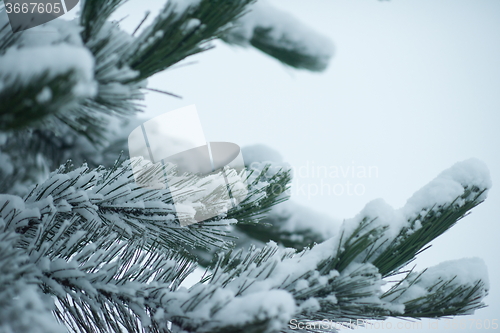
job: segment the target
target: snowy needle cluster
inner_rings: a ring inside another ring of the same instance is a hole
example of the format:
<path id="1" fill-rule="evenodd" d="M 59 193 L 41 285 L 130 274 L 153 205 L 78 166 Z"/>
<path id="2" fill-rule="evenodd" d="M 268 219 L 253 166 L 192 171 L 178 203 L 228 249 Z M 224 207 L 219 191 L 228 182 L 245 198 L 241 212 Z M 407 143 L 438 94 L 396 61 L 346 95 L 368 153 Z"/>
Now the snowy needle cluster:
<path id="1" fill-rule="evenodd" d="M 170 0 L 149 25 L 141 23 L 131 35 L 109 18 L 124 0 L 84 0 L 75 21 L 58 19 L 23 32 L 12 32 L 2 3 L 0 7 L 0 194 L 0 277 L 0 333 L 117 332 L 291 332 L 290 319 L 313 323 L 318 320 L 383 319 L 391 316 L 413 318 L 464 315 L 482 307 L 488 288 L 486 268 L 480 258 L 447 262 L 420 272 L 406 268 L 420 252 L 485 199 L 491 184 L 488 171 L 481 161 L 469 160 L 455 164 L 411 197 L 403 208 L 395 210 L 380 200 L 372 201 L 356 216 L 337 226 L 329 219 L 285 201 L 292 176 L 287 165 L 261 147 L 246 149 L 248 196 L 233 209 L 203 222 L 182 226 L 178 220 L 194 219 L 194 206 L 200 209 L 215 192 L 199 194 L 199 183 L 207 180 L 191 174 L 166 190 L 142 188 L 136 184 L 132 170 L 134 161 L 121 156 L 129 130 L 137 126 L 136 113 L 142 109 L 141 101 L 148 89 L 147 78 L 213 46 L 209 43 L 215 38 L 240 46 L 252 46 L 290 66 L 313 71 L 325 70 L 334 49 L 328 40 L 267 3 L 248 0 Z M 202 264 L 207 271 L 197 284 L 186 285 L 182 282 Z M 181 191 L 185 197 L 185 212 L 174 208 L 172 191 Z M 149 170 L 149 172 L 176 172 L 172 165 Z M 382 288 L 388 278 L 398 280 L 391 288 Z M 302 331 L 324 332 L 311 324 Z"/>

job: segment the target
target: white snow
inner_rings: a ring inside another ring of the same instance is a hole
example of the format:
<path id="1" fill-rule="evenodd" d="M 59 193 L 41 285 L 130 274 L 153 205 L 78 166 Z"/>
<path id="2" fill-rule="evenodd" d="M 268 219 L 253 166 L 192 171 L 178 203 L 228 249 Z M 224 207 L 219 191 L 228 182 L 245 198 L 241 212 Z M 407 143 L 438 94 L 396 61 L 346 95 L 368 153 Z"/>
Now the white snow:
<path id="1" fill-rule="evenodd" d="M 192 8 L 199 5 L 200 4 L 200 0 L 169 0 L 169 3 L 171 3 L 175 5 L 174 12 L 179 14 L 183 14 L 185 12 L 190 8 Z"/>
<path id="2" fill-rule="evenodd" d="M 486 289 L 489 289 L 489 280 L 487 267 L 483 259 L 475 257 L 470 258 L 466 258 L 455 260 L 446 261 L 430 268 L 421 276 L 421 284 L 429 286 L 432 286 L 432 281 L 436 281 L 439 277 L 444 280 L 455 278 L 454 282 L 463 285 L 473 285 L 480 280 L 485 283 Z"/>
<path id="3" fill-rule="evenodd" d="M 321 307 L 318 300 L 316 298 L 312 297 L 308 299 L 301 304 L 300 307 L 301 312 L 316 312 L 320 310 L 322 308 Z"/>
<path id="4" fill-rule="evenodd" d="M 258 176 L 262 174 L 263 170 L 267 168 L 265 175 L 259 179 L 258 183 L 252 186 L 250 193 L 257 191 L 270 185 L 269 179 L 276 175 L 279 172 L 286 171 L 290 171 L 291 167 L 288 163 L 284 162 L 282 156 L 275 150 L 265 145 L 259 144 L 250 146 L 242 147 L 241 151 L 245 165 L 248 169 L 247 176 L 248 176 L 247 183 L 252 184 Z M 288 192 L 277 184 L 271 188 L 276 194 L 281 193 L 282 196 L 289 196 Z M 250 198 L 257 201 L 258 197 L 266 196 L 266 191 L 261 191 L 253 194 Z M 272 208 L 275 208 L 282 205 L 279 205 Z M 268 214 L 276 214 L 271 212 Z"/>
<path id="5" fill-rule="evenodd" d="M 406 226 L 407 220 L 401 210 L 396 210 L 382 199 L 375 199 L 367 204 L 357 216 L 353 219 L 346 220 L 344 229 L 347 235 L 351 235 L 362 219 L 366 217 L 370 220 L 374 220 L 370 226 L 387 226 L 389 227 L 385 233 L 388 239 L 392 239 L 397 236 L 402 227 Z"/>
<path id="6" fill-rule="evenodd" d="M 280 229 L 284 231 L 295 233 L 306 230 L 312 230 L 321 235 L 326 239 L 338 234 L 338 230 L 342 222 L 325 214 L 319 213 L 307 207 L 301 205 L 291 200 L 289 200 L 278 205 L 274 206 L 268 214 L 269 218 L 274 219 L 284 220 L 283 224 L 279 224 Z"/>
<path id="7" fill-rule="evenodd" d="M 19 292 L 15 298 L 11 299 L 10 303 L 8 307 L 3 304 L 2 311 L 0 311 L 0 332 L 11 333 L 23 332 L 24 333 L 63 333 L 68 331 L 63 325 L 59 324 L 51 312 L 54 305 L 50 306 L 50 298 L 45 295 L 40 295 L 37 286 L 30 284 L 24 284 L 23 288 L 19 288 Z"/>
<path id="8" fill-rule="evenodd" d="M 60 44 L 65 44 L 83 47 L 84 45 L 81 39 L 80 34 L 82 29 L 77 19 L 71 21 L 57 19 L 29 29 L 29 33 L 24 33 L 20 36 L 19 45 L 22 47 L 36 47 Z"/>
<path id="9" fill-rule="evenodd" d="M 36 97 L 37 102 L 41 104 L 45 103 L 50 101 L 52 97 L 52 92 L 50 88 L 48 87 L 44 87 L 42 90 Z"/>
<path id="10" fill-rule="evenodd" d="M 65 73 L 71 70 L 75 72 L 77 83 L 73 88 L 74 95 L 78 97 L 91 97 L 95 95 L 96 91 L 96 87 L 93 77 L 94 60 L 92 54 L 85 48 L 61 44 L 57 45 L 34 47 L 17 49 L 13 48 L 9 48 L 4 55 L 0 57 L 0 83 L 3 88 L 16 82 L 23 84 L 29 84 L 34 78 L 41 77 L 45 72 L 48 78 L 52 78 Z"/>
<path id="11" fill-rule="evenodd" d="M 195 18 L 191 18 L 185 23 L 181 29 L 187 34 L 188 33 L 189 33 L 194 29 L 201 25 L 201 21 L 200 20 Z"/>
<path id="12" fill-rule="evenodd" d="M 488 192 L 492 185 L 489 171 L 485 164 L 481 161 L 476 159 L 470 159 L 456 163 L 450 168 L 442 172 L 432 181 L 414 194 L 407 202 L 403 210 L 407 216 L 420 212 L 424 208 L 430 208 L 434 205 L 443 205 L 449 203 L 464 193 L 464 187 L 470 188 L 475 187 L 486 190 L 481 196 L 479 200 L 485 199 Z"/>
<path id="13" fill-rule="evenodd" d="M 309 287 L 309 283 L 308 281 L 304 279 L 299 279 L 301 280 L 298 280 L 295 286 L 295 290 L 298 291 L 305 289 Z"/>
<path id="14" fill-rule="evenodd" d="M 0 152 L 0 175 L 1 173 L 3 177 L 4 176 L 12 174 L 14 170 L 14 166 L 12 163 L 12 161 L 9 155 L 4 153 Z"/>
<path id="15" fill-rule="evenodd" d="M 290 319 L 296 310 L 295 302 L 293 298 L 288 292 L 281 290 L 270 290 L 268 291 L 258 292 L 240 297 L 236 297 L 230 302 L 213 317 L 213 321 L 222 321 L 227 325 L 240 325 L 253 322 L 256 318 L 262 320 L 271 319 L 271 323 L 267 327 L 266 332 L 273 332 L 282 328 Z"/>
<path id="16" fill-rule="evenodd" d="M 22 84 L 30 83 L 34 78 L 47 72 L 47 77 L 51 78 L 71 70 L 75 71 L 77 82 L 73 89 L 75 97 L 93 97 L 96 92 L 96 85 L 94 81 L 94 59 L 91 53 L 83 44 L 80 37 L 81 27 L 76 20 L 71 21 L 61 20 L 55 20 L 30 29 L 30 33 L 21 34 L 15 46 L 8 48 L 0 58 L 0 89 L 17 81 Z M 49 91 L 43 91 L 38 97 L 41 103 L 50 100 Z M 7 24 L 8 20 L 7 14 L 3 11 L 0 15 L 0 25 Z"/>
<path id="17" fill-rule="evenodd" d="M 334 294 L 331 294 L 326 297 L 322 299 L 332 304 L 337 304 L 338 302 L 338 301 Z"/>

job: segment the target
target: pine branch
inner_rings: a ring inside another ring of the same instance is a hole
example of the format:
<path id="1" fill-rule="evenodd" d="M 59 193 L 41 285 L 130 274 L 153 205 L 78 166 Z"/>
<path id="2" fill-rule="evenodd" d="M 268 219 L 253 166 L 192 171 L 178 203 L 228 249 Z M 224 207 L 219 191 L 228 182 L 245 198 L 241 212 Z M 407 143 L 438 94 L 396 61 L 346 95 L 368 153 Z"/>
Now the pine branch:
<path id="1" fill-rule="evenodd" d="M 228 24 L 243 15 L 248 4 L 255 0 L 237 0 L 233 1 L 213 0 L 202 0 L 198 2 L 183 3 L 179 1 L 169 1 L 154 22 L 141 33 L 128 51 L 128 56 L 124 62 L 141 74 L 134 80 L 141 80 L 162 71 L 188 57 L 212 48 L 207 42 L 221 36 L 228 29 Z"/>
<path id="2" fill-rule="evenodd" d="M 221 238 L 212 236 L 217 230 L 212 224 L 223 225 L 220 219 L 188 227 L 175 226 L 175 221 L 170 217 L 172 210 L 165 204 L 171 201 L 170 194 L 155 190 L 142 189 L 134 185 L 129 161 L 119 166 L 118 161 L 114 168 L 108 171 L 101 169 L 89 170 L 86 166 L 70 171 L 68 165 L 62 167 L 43 183 L 33 188 L 24 200 L 14 196 L 0 196 L 0 212 L 6 223 L 3 232 L 14 230 L 21 235 L 14 246 L 25 251 L 39 273 L 38 279 L 44 291 L 57 297 L 59 303 L 56 312 L 57 317 L 75 331 L 118 332 L 124 327 L 130 332 L 142 332 L 142 327 L 152 325 L 153 332 L 161 332 L 163 325 L 149 321 L 161 307 L 158 299 L 148 295 L 175 290 L 193 267 L 193 263 L 180 248 L 179 244 L 189 245 L 201 240 L 203 244 L 224 244 Z"/>
<path id="3" fill-rule="evenodd" d="M 223 36 L 223 40 L 230 44 L 242 46 L 252 46 L 285 64 L 294 68 L 320 72 L 325 70 L 333 53 L 333 46 L 330 40 L 307 27 L 291 15 L 276 8 L 264 1 L 260 1 L 250 7 L 249 13 L 234 23 L 234 27 Z"/>
<path id="4" fill-rule="evenodd" d="M 337 321 L 364 319 L 383 319 L 389 316 L 408 317 L 445 316 L 467 314 L 484 306 L 481 301 L 487 293 L 484 270 L 484 265 L 480 264 L 473 270 L 479 274 L 469 279 L 466 272 L 448 267 L 444 269 L 429 269 L 433 274 L 416 276 L 426 278 L 422 283 L 412 275 L 416 282 L 410 285 L 400 283 L 398 291 L 407 293 L 407 298 L 393 298 L 382 294 L 380 287 L 384 282 L 378 268 L 371 261 L 386 249 L 392 249 L 391 234 L 404 243 L 412 234 L 421 229 L 429 236 L 419 243 L 419 247 L 409 247 L 414 256 L 426 246 L 430 238 L 434 239 L 484 199 L 489 185 L 489 179 L 483 165 L 473 160 L 460 163 L 445 171 L 435 180 L 414 195 L 403 210 L 410 218 L 399 230 L 411 230 L 415 232 L 394 233 L 394 226 L 386 225 L 391 221 L 369 216 L 372 209 L 367 209 L 356 218 L 344 224 L 341 234 L 319 245 L 295 255 L 291 252 L 278 253 L 276 245 L 273 251 L 266 248 L 261 252 L 252 250 L 246 255 L 238 253 L 232 258 L 229 252 L 214 268 L 214 276 L 221 276 L 221 285 L 234 285 L 236 297 L 250 291 L 257 292 L 260 279 L 266 281 L 265 288 L 282 288 L 292 294 L 298 308 L 293 317 L 306 321 L 333 318 Z M 459 193 L 457 185 L 461 184 L 462 194 L 448 201 L 440 199 L 439 204 L 430 208 L 422 207 L 422 197 L 428 202 L 429 191 L 434 191 L 437 183 L 448 198 L 453 193 Z M 389 262 L 389 267 L 397 267 L 408 262 L 406 254 L 393 253 L 394 262 Z M 422 215 L 413 212 L 432 211 L 436 208 L 433 219 L 422 219 Z M 286 280 L 278 273 L 280 265 L 279 260 L 286 262 Z M 294 263 L 293 259 L 301 258 L 303 267 L 299 269 Z M 425 292 L 414 294 L 417 287 Z M 281 278 L 273 281 L 274 273 Z M 470 265 L 466 265 L 465 271 L 471 270 Z M 381 211 L 385 217 L 391 214 Z M 417 219 L 423 220 L 419 227 Z M 205 281 L 220 280 L 210 278 Z"/>

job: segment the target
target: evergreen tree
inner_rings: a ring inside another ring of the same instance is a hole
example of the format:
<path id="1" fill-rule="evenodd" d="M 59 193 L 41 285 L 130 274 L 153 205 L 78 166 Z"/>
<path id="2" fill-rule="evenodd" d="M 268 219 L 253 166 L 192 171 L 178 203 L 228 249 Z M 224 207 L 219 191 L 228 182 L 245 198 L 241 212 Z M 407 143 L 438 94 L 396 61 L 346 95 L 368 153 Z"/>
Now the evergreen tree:
<path id="1" fill-rule="evenodd" d="M 4 6 L 0 10 L 0 194 L 0 276 L 0 332 L 7 332 L 180 332 L 330 332 L 336 329 L 317 324 L 325 319 L 341 322 L 364 319 L 443 317 L 470 314 L 485 305 L 481 302 L 488 292 L 486 269 L 480 258 L 446 262 L 419 272 L 407 267 L 421 251 L 485 199 L 491 184 L 487 168 L 476 159 L 457 163 L 413 195 L 402 209 L 394 210 L 379 199 L 368 204 L 355 218 L 345 220 L 334 235 L 322 233 L 326 218 L 285 202 L 292 175 L 286 164 L 258 148 L 246 150 L 248 197 L 225 214 L 187 226 L 181 226 L 168 190 L 141 188 L 134 180 L 131 161 L 126 156 L 126 135 L 139 124 L 134 115 L 142 109 L 140 102 L 148 88 L 147 78 L 211 47 L 210 41 L 217 38 L 234 45 L 255 47 L 289 66 L 314 71 L 324 70 L 333 51 L 329 41 L 268 4 L 246 0 L 170 0 L 149 26 L 140 26 L 131 36 L 108 18 L 125 0 L 83 0 L 78 18 L 72 21 L 58 19 L 25 32 L 11 32 Z M 186 288 L 182 282 L 201 264 L 207 271 L 199 282 Z M 194 175 L 177 185 L 184 193 L 195 193 L 199 179 Z M 168 168 L 156 167 L 149 173 L 175 172 Z M 385 292 L 381 287 L 387 281 L 398 280 Z M 202 199 L 191 205 L 204 204 Z"/>

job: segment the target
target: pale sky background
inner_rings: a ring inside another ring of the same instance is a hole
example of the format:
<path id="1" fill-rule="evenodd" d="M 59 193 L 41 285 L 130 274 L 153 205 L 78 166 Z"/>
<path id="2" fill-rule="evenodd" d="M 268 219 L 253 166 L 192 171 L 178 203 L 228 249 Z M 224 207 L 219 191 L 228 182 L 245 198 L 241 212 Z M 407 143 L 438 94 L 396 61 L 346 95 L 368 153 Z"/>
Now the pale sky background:
<path id="1" fill-rule="evenodd" d="M 256 50 L 230 47 L 222 43 L 216 43 L 216 49 L 191 58 L 196 64 L 167 71 L 152 78 L 148 86 L 181 94 L 184 99 L 178 100 L 161 94 L 149 93 L 146 101 L 148 118 L 187 105 L 196 104 L 208 141 L 233 141 L 241 146 L 263 143 L 279 151 L 292 166 L 298 168 L 307 164 L 319 166 L 377 166 L 379 175 L 367 179 L 351 178 L 326 180 L 331 184 L 349 182 L 363 186 L 364 195 L 294 195 L 293 200 L 337 218 L 349 218 L 356 214 L 372 199 L 383 198 L 395 208 L 400 208 L 413 193 L 454 163 L 472 157 L 476 157 L 488 164 L 494 185 L 487 200 L 448 232 L 433 242 L 433 247 L 420 255 L 416 263 L 418 271 L 446 260 L 475 256 L 483 258 L 488 266 L 491 285 L 490 295 L 485 301 L 490 306 L 462 319 L 500 320 L 499 222 L 500 184 L 499 126 L 500 120 L 500 0 L 395 0 L 389 1 L 361 0 L 272 0 L 273 4 L 293 14 L 305 23 L 332 39 L 337 52 L 325 73 L 318 74 L 290 69 Z M 156 12 L 164 2 L 156 0 L 130 0 L 114 18 L 130 15 L 121 25 L 131 32 L 148 8 Z M 408 332 L 446 331 L 442 320 L 437 330 L 427 328 L 429 320 L 423 320 L 423 330 L 402 330 Z M 298 180 L 303 184 L 320 184 L 321 178 Z M 466 328 L 466 332 L 485 331 Z"/>

